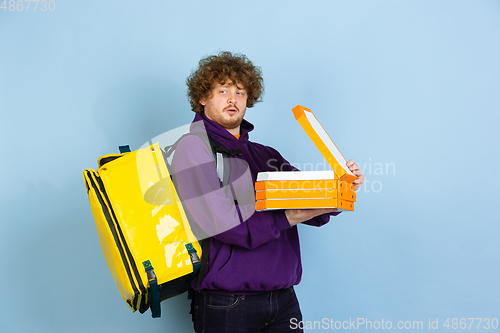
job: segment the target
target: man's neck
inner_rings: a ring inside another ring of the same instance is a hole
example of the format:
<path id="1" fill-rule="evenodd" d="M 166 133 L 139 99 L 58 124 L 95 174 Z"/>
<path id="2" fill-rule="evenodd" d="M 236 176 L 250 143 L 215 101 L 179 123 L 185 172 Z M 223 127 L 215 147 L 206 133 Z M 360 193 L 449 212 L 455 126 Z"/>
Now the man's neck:
<path id="1" fill-rule="evenodd" d="M 233 135 L 240 135 L 240 126 L 236 127 L 238 128 L 228 129 L 226 128 L 227 131 Z"/>

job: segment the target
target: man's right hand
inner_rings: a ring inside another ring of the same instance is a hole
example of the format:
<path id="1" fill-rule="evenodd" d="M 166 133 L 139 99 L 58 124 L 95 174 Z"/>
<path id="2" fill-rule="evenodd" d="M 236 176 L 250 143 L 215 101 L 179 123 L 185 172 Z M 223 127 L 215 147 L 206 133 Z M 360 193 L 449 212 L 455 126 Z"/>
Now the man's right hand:
<path id="1" fill-rule="evenodd" d="M 285 210 L 285 214 L 291 226 L 297 225 L 299 223 L 307 221 L 315 217 L 326 213 L 330 213 L 338 211 L 337 208 L 327 208 L 325 209 L 289 209 Z"/>

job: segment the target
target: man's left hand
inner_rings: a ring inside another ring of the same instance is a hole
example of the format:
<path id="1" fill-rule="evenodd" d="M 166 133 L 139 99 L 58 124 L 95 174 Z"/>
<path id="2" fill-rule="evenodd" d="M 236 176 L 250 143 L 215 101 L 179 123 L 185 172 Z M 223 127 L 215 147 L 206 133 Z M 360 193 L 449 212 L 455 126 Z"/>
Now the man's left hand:
<path id="1" fill-rule="evenodd" d="M 356 190 L 361 186 L 364 181 L 365 180 L 362 172 L 359 166 L 356 164 L 355 163 L 354 159 L 350 159 L 346 164 L 350 171 L 355 175 L 359 177 L 359 178 L 353 181 L 354 187 L 355 185 L 355 190 Z"/>

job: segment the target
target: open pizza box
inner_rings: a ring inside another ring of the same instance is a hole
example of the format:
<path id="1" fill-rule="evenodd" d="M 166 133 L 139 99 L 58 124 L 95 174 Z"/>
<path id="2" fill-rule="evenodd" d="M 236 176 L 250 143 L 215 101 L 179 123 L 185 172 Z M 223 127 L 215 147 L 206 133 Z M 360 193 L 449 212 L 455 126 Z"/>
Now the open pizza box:
<path id="1" fill-rule="evenodd" d="M 346 166 L 347 161 L 309 108 L 298 105 L 293 110 L 294 116 L 324 157 L 332 169 L 327 171 L 285 171 L 263 172 L 259 173 L 255 184 L 256 196 L 256 211 L 281 209 L 337 208 L 343 210 L 353 211 L 356 196 L 352 182 L 358 178 Z"/>

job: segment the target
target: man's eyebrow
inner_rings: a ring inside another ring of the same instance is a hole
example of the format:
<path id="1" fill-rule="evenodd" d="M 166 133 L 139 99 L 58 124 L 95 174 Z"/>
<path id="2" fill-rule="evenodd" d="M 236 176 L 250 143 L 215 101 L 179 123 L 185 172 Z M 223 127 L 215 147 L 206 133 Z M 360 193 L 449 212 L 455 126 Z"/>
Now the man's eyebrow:
<path id="1" fill-rule="evenodd" d="M 228 88 L 232 86 L 235 86 L 237 89 L 246 91 L 246 88 L 238 86 L 237 84 L 223 84 L 225 85 L 221 85 L 220 84 L 219 89 L 222 88 Z"/>

